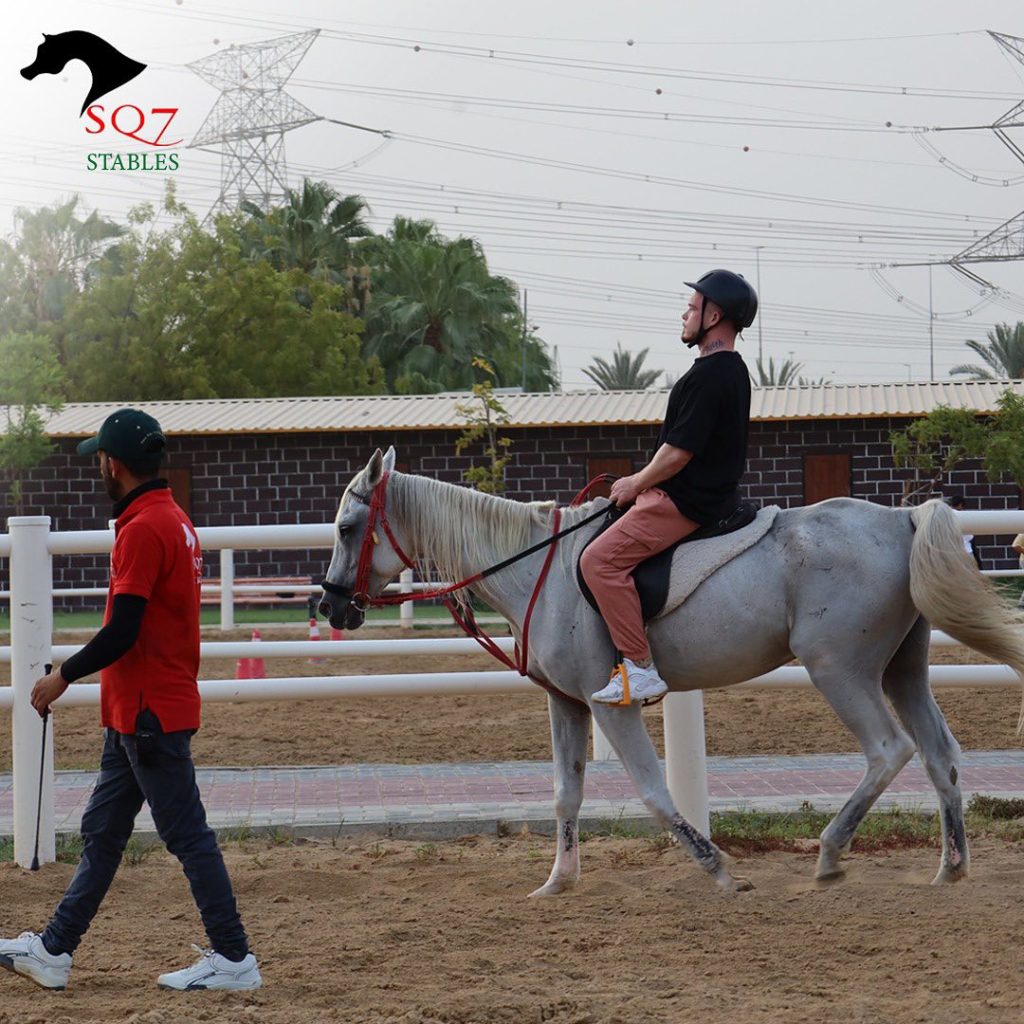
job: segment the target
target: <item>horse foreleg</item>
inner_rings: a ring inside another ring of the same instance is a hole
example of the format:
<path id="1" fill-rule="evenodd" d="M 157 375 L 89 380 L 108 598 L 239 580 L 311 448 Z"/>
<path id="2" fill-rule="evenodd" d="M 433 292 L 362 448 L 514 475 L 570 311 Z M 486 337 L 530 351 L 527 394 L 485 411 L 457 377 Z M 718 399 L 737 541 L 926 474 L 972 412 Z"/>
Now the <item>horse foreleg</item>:
<path id="1" fill-rule="evenodd" d="M 555 807 L 557 820 L 556 855 L 554 864 L 547 882 L 529 895 L 536 897 L 558 895 L 575 887 L 580 874 L 579 833 L 579 810 L 583 799 L 584 777 L 589 741 L 591 716 L 587 708 L 573 701 L 550 693 L 549 702 L 554 770 Z"/>
<path id="2" fill-rule="evenodd" d="M 612 744 L 644 804 L 657 821 L 684 847 L 699 866 L 709 873 L 722 888 L 733 891 L 745 891 L 752 888 L 751 882 L 729 873 L 726 855 L 679 813 L 669 793 L 665 776 L 641 716 L 639 705 L 634 704 L 626 708 L 611 708 L 596 703 L 591 709 L 596 722 Z"/>

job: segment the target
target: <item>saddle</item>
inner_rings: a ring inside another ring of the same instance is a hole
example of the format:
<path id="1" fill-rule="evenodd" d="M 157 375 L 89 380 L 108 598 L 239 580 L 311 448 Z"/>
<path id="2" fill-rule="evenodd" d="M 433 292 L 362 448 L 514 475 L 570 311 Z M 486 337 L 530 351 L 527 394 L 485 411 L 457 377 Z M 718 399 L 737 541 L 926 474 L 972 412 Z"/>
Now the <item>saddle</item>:
<path id="1" fill-rule="evenodd" d="M 654 618 L 664 609 L 669 593 L 673 560 L 676 550 L 680 545 L 729 534 L 750 525 L 758 515 L 758 506 L 749 502 L 741 502 L 730 515 L 719 521 L 700 528 L 664 550 L 640 563 L 631 574 L 634 580 L 640 600 L 642 616 L 645 622 Z M 624 514 L 623 510 L 611 505 L 608 514 L 581 550 L 580 559 L 587 547 Z M 582 575 L 579 558 L 576 565 L 576 581 L 583 595 L 594 610 L 600 612 L 592 593 Z"/>

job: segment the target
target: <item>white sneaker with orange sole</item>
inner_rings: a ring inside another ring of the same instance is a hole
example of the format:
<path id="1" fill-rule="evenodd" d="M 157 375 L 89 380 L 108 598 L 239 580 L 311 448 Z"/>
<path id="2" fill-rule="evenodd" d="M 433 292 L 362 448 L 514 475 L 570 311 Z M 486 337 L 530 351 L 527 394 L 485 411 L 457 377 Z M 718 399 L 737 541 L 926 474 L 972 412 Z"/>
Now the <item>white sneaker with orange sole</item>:
<path id="1" fill-rule="evenodd" d="M 624 658 L 621 664 L 616 666 L 609 682 L 604 688 L 594 693 L 592 699 L 597 702 L 610 705 L 627 706 L 631 703 L 660 697 L 668 692 L 668 686 L 660 676 L 653 664 L 647 667 L 639 666 L 630 659 Z"/>

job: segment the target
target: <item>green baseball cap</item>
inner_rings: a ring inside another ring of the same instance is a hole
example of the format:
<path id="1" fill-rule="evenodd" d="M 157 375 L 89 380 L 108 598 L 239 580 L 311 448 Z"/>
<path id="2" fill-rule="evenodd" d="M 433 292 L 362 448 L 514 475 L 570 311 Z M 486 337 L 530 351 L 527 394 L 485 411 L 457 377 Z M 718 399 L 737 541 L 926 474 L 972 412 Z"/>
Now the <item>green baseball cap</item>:
<path id="1" fill-rule="evenodd" d="M 156 419 L 140 410 L 129 408 L 124 408 L 113 413 L 104 421 L 96 435 L 77 444 L 77 453 L 84 455 L 95 454 L 99 449 L 116 458 L 129 462 L 161 453 L 166 445 L 166 439 Z"/>

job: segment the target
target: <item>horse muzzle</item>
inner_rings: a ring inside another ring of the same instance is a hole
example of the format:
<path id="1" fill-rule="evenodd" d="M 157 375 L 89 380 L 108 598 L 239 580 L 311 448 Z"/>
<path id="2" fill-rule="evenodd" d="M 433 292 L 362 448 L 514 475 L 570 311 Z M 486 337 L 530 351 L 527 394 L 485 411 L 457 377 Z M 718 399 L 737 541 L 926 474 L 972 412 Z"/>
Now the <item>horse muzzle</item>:
<path id="1" fill-rule="evenodd" d="M 354 630 L 360 627 L 365 619 L 365 603 L 359 600 L 350 592 L 325 580 L 322 585 L 324 595 L 317 609 L 328 621 L 331 627 L 337 629 Z"/>

